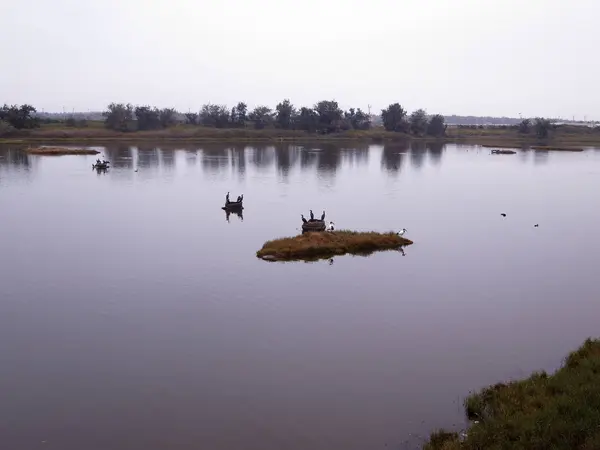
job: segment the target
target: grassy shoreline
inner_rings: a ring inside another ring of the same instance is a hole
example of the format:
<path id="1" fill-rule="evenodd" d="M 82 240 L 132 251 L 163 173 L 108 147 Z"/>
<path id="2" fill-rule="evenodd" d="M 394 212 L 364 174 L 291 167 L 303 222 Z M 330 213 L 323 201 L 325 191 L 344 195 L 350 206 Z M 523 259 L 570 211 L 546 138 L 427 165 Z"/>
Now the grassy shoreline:
<path id="1" fill-rule="evenodd" d="M 467 450 L 490 449 L 540 450 L 544 449 L 567 450 L 575 449 L 588 450 L 600 448 L 600 340 L 587 339 L 581 347 L 568 355 L 562 368 L 550 376 L 544 372 L 535 373 L 523 380 L 507 383 L 498 383 L 468 397 L 465 402 L 465 410 L 468 418 L 473 421 L 463 440 L 458 433 L 440 430 L 431 434 L 429 442 L 424 445 L 424 450 Z"/>
<path id="2" fill-rule="evenodd" d="M 65 155 L 94 155 L 100 153 L 100 152 L 96 150 L 76 148 L 52 147 L 37 147 L 35 148 L 28 148 L 24 151 L 29 154 L 38 155 L 60 156 Z"/>
<path id="3" fill-rule="evenodd" d="M 329 258 L 337 255 L 350 254 L 366 255 L 381 250 L 397 249 L 405 245 L 414 243 L 392 232 L 385 233 L 371 232 L 357 232 L 346 230 L 331 232 L 310 232 L 292 237 L 288 237 L 267 241 L 256 254 L 258 258 L 271 261 L 285 261 L 312 260 Z"/>
<path id="4" fill-rule="evenodd" d="M 148 142 L 198 143 L 257 142 L 271 143 L 282 142 L 331 142 L 360 141 L 370 143 L 376 143 L 410 141 L 420 141 L 480 145 L 488 147 L 509 148 L 531 148 L 536 147 L 540 150 L 567 150 L 576 151 L 584 147 L 600 147 L 600 132 L 589 128 L 569 126 L 559 127 L 546 139 L 539 139 L 532 135 L 523 135 L 512 129 L 490 128 L 448 128 L 445 137 L 435 138 L 427 136 L 419 137 L 403 133 L 389 132 L 380 127 L 367 130 L 352 130 L 329 134 L 317 134 L 296 130 L 267 129 L 259 130 L 242 128 L 222 129 L 194 126 L 180 125 L 162 130 L 148 131 L 118 132 L 95 126 L 80 128 L 73 128 L 50 126 L 14 133 L 0 137 L 0 143 L 11 144 L 26 144 L 105 143 L 116 142 L 125 143 Z"/>

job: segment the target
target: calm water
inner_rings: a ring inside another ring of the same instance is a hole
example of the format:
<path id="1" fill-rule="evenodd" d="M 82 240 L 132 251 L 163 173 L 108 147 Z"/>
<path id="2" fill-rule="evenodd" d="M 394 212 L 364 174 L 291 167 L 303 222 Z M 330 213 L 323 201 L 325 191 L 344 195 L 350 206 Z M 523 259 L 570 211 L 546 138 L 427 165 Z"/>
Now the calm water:
<path id="1" fill-rule="evenodd" d="M 105 149 L 115 168 L 100 176 L 90 169 L 95 156 L 27 157 L 13 149 L 0 149 L 0 444 L 3 449 L 87 450 L 230 449 L 348 450 L 413 448 L 433 427 L 463 428 L 462 401 L 469 391 L 496 382 L 559 366 L 562 358 L 588 336 L 598 334 L 600 242 L 594 237 L 600 224 L 600 152 L 566 153 L 521 152 L 510 156 L 490 156 L 488 148 L 447 146 L 251 147 L 238 146 L 179 149 L 122 147 Z M 324 208 L 339 228 L 387 230 L 405 227 L 415 243 L 404 252 L 383 252 L 367 258 L 346 256 L 316 263 L 267 263 L 254 256 L 265 240 L 298 232 L 301 214 L 312 208 L 319 215 Z M 220 210 L 227 190 L 233 198 L 244 192 L 245 206 L 243 219 Z"/>

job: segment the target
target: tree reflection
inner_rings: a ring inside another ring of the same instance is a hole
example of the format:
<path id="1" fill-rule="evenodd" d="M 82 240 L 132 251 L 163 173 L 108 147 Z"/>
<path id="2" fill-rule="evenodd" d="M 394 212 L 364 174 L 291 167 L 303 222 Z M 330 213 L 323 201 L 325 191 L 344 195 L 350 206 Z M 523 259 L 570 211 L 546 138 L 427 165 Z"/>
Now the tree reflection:
<path id="1" fill-rule="evenodd" d="M 427 149 L 425 143 L 421 141 L 413 141 L 410 146 L 410 162 L 412 166 L 416 169 L 420 169 L 423 165 L 425 157 L 427 153 Z"/>
<path id="2" fill-rule="evenodd" d="M 409 146 L 409 142 L 398 142 L 394 143 L 385 144 L 382 151 L 381 160 L 381 167 L 391 173 L 396 174 L 400 171 L 404 158 L 408 152 Z"/>
<path id="3" fill-rule="evenodd" d="M 445 144 L 441 142 L 430 142 L 426 144 L 428 154 L 429 152 L 431 163 L 438 166 L 441 162 L 442 155 L 445 145 Z"/>

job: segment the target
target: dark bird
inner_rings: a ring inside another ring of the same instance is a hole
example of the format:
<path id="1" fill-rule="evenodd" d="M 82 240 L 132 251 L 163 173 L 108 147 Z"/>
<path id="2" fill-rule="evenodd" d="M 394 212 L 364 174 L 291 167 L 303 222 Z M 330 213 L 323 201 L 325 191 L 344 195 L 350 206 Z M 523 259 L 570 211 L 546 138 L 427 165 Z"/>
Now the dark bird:
<path id="1" fill-rule="evenodd" d="M 226 197 L 226 203 L 229 203 L 230 202 L 229 198 L 229 194 L 231 193 L 227 192 Z"/>
<path id="2" fill-rule="evenodd" d="M 535 224 L 534 227 L 539 227 L 539 224 Z"/>
<path id="3" fill-rule="evenodd" d="M 324 210 L 321 216 L 321 221 L 324 221 L 325 217 L 325 212 Z"/>
<path id="4" fill-rule="evenodd" d="M 506 217 L 506 213 L 501 213 L 502 218 L 503 217 Z"/>
<path id="5" fill-rule="evenodd" d="M 301 216 L 303 223 L 307 223 L 307 221 L 303 215 L 302 213 Z"/>
<path id="6" fill-rule="evenodd" d="M 311 220 L 314 220 L 314 215 L 312 210 L 310 210 L 310 216 Z"/>

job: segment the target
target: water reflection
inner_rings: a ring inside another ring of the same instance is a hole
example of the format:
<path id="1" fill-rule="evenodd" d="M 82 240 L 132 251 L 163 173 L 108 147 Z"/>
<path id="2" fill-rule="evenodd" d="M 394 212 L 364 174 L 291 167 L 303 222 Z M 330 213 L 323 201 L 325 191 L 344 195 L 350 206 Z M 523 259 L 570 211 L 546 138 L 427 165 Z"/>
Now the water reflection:
<path id="1" fill-rule="evenodd" d="M 233 210 L 225 209 L 226 219 L 226 220 L 229 224 L 231 214 L 232 214 L 236 215 L 243 223 L 243 210 Z"/>
<path id="2" fill-rule="evenodd" d="M 402 166 L 403 160 L 409 149 L 409 142 L 402 142 L 400 143 L 395 143 L 385 144 L 382 151 L 381 160 L 381 167 L 390 173 L 394 174 L 398 174 Z"/>

